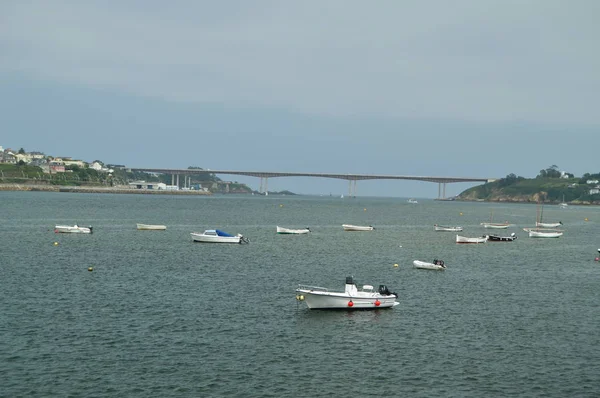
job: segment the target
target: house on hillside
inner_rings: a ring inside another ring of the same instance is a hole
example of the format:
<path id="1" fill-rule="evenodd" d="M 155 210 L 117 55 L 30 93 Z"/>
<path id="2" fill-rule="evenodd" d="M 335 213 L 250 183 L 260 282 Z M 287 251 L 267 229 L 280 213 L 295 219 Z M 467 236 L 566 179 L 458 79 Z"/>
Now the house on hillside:
<path id="1" fill-rule="evenodd" d="M 18 160 L 17 159 L 15 155 L 6 151 L 0 151 L 0 163 L 9 164 L 16 164 Z"/>

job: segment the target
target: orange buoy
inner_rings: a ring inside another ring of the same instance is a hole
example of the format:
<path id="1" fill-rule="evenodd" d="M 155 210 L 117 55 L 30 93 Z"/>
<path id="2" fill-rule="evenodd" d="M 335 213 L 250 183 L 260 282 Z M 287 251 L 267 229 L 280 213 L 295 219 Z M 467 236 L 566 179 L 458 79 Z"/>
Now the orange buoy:
<path id="1" fill-rule="evenodd" d="M 380 306 L 381 302 L 378 300 L 375 301 L 375 306 Z"/>
<path id="2" fill-rule="evenodd" d="M 353 305 L 354 305 L 352 300 L 350 300 L 347 305 L 349 306 L 347 307 L 353 307 Z"/>

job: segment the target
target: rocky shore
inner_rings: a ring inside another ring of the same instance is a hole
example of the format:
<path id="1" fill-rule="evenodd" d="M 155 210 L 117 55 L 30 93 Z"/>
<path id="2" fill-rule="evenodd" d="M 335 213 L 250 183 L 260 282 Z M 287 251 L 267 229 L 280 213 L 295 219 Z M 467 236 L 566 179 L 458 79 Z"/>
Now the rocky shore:
<path id="1" fill-rule="evenodd" d="M 164 190 L 132 189 L 128 187 L 102 187 L 80 186 L 76 187 L 70 186 L 40 185 L 32 184 L 0 184 L 0 191 L 34 191 L 57 192 L 86 193 L 101 193 L 124 194 L 145 194 L 168 195 L 212 195 L 212 193 L 210 192 L 194 190 L 177 190 L 179 191 Z"/>

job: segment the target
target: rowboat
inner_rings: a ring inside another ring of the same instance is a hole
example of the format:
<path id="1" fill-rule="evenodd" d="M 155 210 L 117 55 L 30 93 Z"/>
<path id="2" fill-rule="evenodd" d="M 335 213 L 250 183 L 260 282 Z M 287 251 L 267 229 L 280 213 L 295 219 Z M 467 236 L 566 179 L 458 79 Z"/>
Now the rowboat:
<path id="1" fill-rule="evenodd" d="M 93 233 L 93 227 L 89 226 L 90 227 L 80 227 L 77 225 L 72 226 L 56 225 L 54 231 L 56 233 L 74 233 L 89 234 Z"/>
<path id="2" fill-rule="evenodd" d="M 277 233 L 280 234 L 306 234 L 310 232 L 311 232 L 309 228 L 297 229 L 291 229 L 277 226 Z"/>
<path id="3" fill-rule="evenodd" d="M 374 230 L 374 227 L 370 226 L 360 226 L 347 224 L 343 224 L 343 229 L 346 231 L 370 231 Z"/>
<path id="4" fill-rule="evenodd" d="M 390 292 L 388 288 L 384 285 L 379 285 L 378 291 L 374 291 L 373 285 L 364 285 L 360 291 L 352 277 L 347 277 L 344 292 L 336 292 L 330 291 L 326 288 L 315 286 L 299 285 L 296 291 L 296 300 L 305 302 L 309 309 L 342 309 L 346 310 L 367 309 L 390 308 L 400 304 L 395 300 L 399 297 L 397 293 Z"/>
<path id="5" fill-rule="evenodd" d="M 508 223 L 494 223 L 484 222 L 479 224 L 485 228 L 492 229 L 506 229 L 511 225 Z"/>
<path id="6" fill-rule="evenodd" d="M 549 228 L 556 228 L 564 224 L 561 223 L 563 222 L 558 221 L 560 222 L 550 223 L 540 222 L 536 222 L 536 227 Z"/>
<path id="7" fill-rule="evenodd" d="M 442 260 L 437 260 L 437 259 L 432 262 L 433 263 L 416 260 L 413 261 L 414 266 L 419 269 L 436 270 L 444 270 L 447 268 Z"/>
<path id="8" fill-rule="evenodd" d="M 487 240 L 487 236 L 479 237 L 475 238 L 465 237 L 464 236 L 456 235 L 456 243 L 465 244 L 472 244 L 485 243 Z"/>
<path id="9" fill-rule="evenodd" d="M 165 230 L 168 228 L 164 225 L 157 225 L 145 224 L 137 223 L 137 229 L 140 230 Z"/>
<path id="10" fill-rule="evenodd" d="M 248 239 L 244 237 L 240 234 L 234 235 L 229 234 L 223 231 L 216 229 L 209 229 L 211 230 L 206 230 L 202 233 L 193 232 L 191 234 L 193 241 L 197 242 L 210 243 L 249 243 Z"/>
<path id="11" fill-rule="evenodd" d="M 531 229 L 528 231 L 529 237 L 534 238 L 557 238 L 563 235 L 563 231 L 558 230 L 540 229 Z"/>
<path id="12" fill-rule="evenodd" d="M 436 224 L 434 225 L 434 229 L 435 231 L 452 232 L 459 232 L 463 231 L 463 227 L 457 226 L 441 226 Z"/>

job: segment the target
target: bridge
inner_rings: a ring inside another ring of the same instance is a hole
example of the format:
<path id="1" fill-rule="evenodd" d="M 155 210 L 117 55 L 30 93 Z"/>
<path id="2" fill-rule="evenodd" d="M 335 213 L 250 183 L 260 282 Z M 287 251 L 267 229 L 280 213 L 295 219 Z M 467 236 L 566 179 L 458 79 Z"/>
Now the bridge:
<path id="1" fill-rule="evenodd" d="M 244 171 L 236 170 L 187 169 L 138 168 L 132 167 L 125 170 L 152 173 L 167 174 L 171 174 L 173 184 L 175 184 L 175 176 L 179 185 L 179 175 L 188 176 L 192 175 L 213 174 L 237 175 L 257 177 L 260 178 L 260 187 L 259 192 L 264 193 L 268 193 L 268 178 L 281 177 L 306 177 L 329 178 L 348 180 L 349 184 L 349 196 L 352 197 L 356 195 L 356 182 L 360 180 L 408 180 L 438 183 L 438 199 L 446 199 L 446 183 L 473 182 L 480 182 L 484 183 L 496 181 L 495 178 L 446 177 L 436 176 L 418 176 L 396 175 L 364 174 L 317 173 L 295 172 Z"/>

